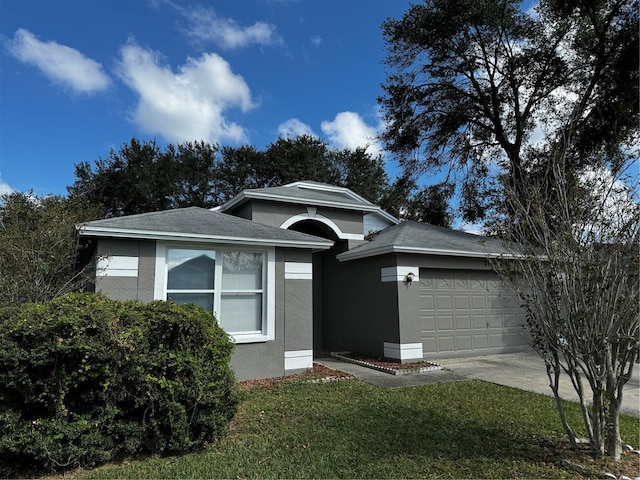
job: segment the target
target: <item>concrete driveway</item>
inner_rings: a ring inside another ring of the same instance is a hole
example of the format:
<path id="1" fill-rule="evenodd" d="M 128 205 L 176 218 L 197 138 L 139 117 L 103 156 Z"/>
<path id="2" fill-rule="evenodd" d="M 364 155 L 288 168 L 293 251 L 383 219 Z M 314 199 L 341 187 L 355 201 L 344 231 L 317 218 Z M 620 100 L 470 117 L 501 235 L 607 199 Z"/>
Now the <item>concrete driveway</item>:
<path id="1" fill-rule="evenodd" d="M 316 361 L 331 368 L 347 372 L 368 383 L 380 386 L 393 388 L 467 379 L 475 379 L 552 396 L 543 360 L 534 351 L 516 353 L 444 359 L 436 360 L 445 370 L 406 375 L 393 375 L 331 358 L 323 358 Z M 631 380 L 625 385 L 622 411 L 633 416 L 640 417 L 640 369 L 640 365 L 636 365 Z M 569 379 L 562 377 L 560 387 L 560 393 L 563 399 L 578 400 Z"/>

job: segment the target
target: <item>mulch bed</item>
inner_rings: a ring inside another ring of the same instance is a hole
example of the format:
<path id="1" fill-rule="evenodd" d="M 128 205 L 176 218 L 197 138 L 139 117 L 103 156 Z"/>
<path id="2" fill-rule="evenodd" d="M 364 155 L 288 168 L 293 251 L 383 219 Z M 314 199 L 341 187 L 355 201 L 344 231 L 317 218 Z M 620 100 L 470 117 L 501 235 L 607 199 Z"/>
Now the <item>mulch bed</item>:
<path id="1" fill-rule="evenodd" d="M 396 359 L 384 358 L 373 358 L 362 354 L 351 352 L 331 352 L 331 356 L 340 360 L 352 363 L 393 375 L 400 375 L 422 373 L 434 371 L 443 370 L 443 366 L 429 361 L 422 361 L 403 363 Z"/>
<path id="2" fill-rule="evenodd" d="M 340 352 L 338 355 L 381 367 L 396 370 L 419 369 L 425 367 L 431 367 L 438 366 L 438 364 L 427 361 L 421 361 L 406 363 L 402 363 L 396 359 L 391 359 L 383 357 L 381 358 L 373 358 L 362 354 L 350 352 Z"/>
<path id="3" fill-rule="evenodd" d="M 241 390 L 249 390 L 255 388 L 263 390 L 270 390 L 277 385 L 285 383 L 306 382 L 312 382 L 316 383 L 333 381 L 353 378 L 350 374 L 340 371 L 332 369 L 314 362 L 313 368 L 298 374 L 281 377 L 277 377 L 239 382 L 238 385 Z"/>

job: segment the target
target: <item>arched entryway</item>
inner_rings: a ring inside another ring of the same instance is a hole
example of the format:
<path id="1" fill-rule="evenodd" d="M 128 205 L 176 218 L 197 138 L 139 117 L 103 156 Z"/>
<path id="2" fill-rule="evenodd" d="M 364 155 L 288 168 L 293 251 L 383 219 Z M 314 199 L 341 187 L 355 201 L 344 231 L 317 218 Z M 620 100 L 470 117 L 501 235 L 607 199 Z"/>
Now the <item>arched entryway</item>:
<path id="1" fill-rule="evenodd" d="M 341 231 L 328 222 L 316 219 L 303 218 L 297 221 L 290 223 L 284 228 L 306 234 L 328 239 L 334 241 L 334 245 L 331 249 L 319 252 L 313 253 L 313 336 L 314 356 L 324 353 L 323 313 L 323 292 L 325 289 L 324 284 L 326 280 L 324 273 L 327 269 L 327 265 L 336 261 L 336 255 L 344 251 L 346 244 L 346 240 L 340 238 Z"/>

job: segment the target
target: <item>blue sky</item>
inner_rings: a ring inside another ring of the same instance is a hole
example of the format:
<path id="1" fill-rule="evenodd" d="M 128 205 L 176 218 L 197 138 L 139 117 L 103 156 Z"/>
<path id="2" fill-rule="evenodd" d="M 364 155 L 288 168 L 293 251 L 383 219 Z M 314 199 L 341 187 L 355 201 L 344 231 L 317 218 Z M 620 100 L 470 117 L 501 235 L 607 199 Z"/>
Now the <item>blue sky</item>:
<path id="1" fill-rule="evenodd" d="M 312 133 L 337 148 L 367 145 L 373 154 L 381 151 L 374 138 L 383 126 L 376 101 L 385 78 L 385 49 L 380 26 L 387 17 L 400 18 L 411 2 L 407 0 L 260 0 L 183 2 L 178 0 L 0 0 L 0 192 L 33 190 L 38 194 L 66 194 L 66 187 L 74 182 L 74 164 L 107 157 L 111 148 L 117 149 L 133 137 L 145 140 L 156 139 L 160 144 L 200 140 L 235 146 L 249 143 L 262 149 L 280 136 Z"/>

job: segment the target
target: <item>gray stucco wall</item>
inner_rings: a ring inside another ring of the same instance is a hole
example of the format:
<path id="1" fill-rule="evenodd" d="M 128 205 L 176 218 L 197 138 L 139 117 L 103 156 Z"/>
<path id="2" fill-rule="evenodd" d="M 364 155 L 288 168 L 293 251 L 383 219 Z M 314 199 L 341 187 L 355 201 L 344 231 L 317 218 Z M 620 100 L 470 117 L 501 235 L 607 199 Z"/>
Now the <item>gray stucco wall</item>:
<path id="1" fill-rule="evenodd" d="M 284 297 L 281 293 L 284 289 L 284 252 L 276 248 L 276 327 L 275 339 L 268 342 L 244 343 L 238 343 L 231 359 L 231 367 L 235 373 L 238 381 L 249 380 L 259 378 L 279 377 L 284 375 Z"/>
<path id="2" fill-rule="evenodd" d="M 276 300 L 275 337 L 274 341 L 237 344 L 231 362 L 231 366 L 235 373 L 238 381 L 253 379 L 276 377 L 284 375 L 284 349 L 285 327 L 284 317 L 285 307 L 283 291 L 284 293 L 284 252 L 280 249 L 276 249 Z"/>
<path id="3" fill-rule="evenodd" d="M 263 342 L 236 344 L 231 364 L 238 381 L 281 376 L 285 374 L 285 351 L 313 350 L 313 288 L 311 279 L 293 280 L 285 280 L 285 262 L 312 263 L 311 251 L 275 248 L 275 340 Z M 154 285 L 156 246 L 154 241 L 143 241 L 120 239 L 98 239 L 96 253 L 97 257 L 137 257 L 138 276 L 97 276 L 96 281 L 96 291 L 100 291 L 115 299 L 122 300 L 139 300 L 147 303 L 154 299 Z"/>
<path id="4" fill-rule="evenodd" d="M 121 256 L 138 258 L 138 275 L 134 277 L 106 276 L 97 276 L 95 284 L 96 291 L 101 291 L 111 298 L 121 300 L 139 300 L 143 302 L 153 301 L 154 293 L 155 261 L 155 242 L 142 240 L 110 239 L 100 239 L 97 245 L 96 254 L 98 258 L 111 258 Z"/>
<path id="5" fill-rule="evenodd" d="M 285 351 L 313 350 L 313 284 L 312 279 L 285 279 L 284 292 L 285 344 Z M 312 255 L 310 251 L 285 250 L 285 262 L 291 262 L 308 264 L 312 266 Z"/>
<path id="6" fill-rule="evenodd" d="M 291 204 L 280 202 L 272 202 L 261 200 L 251 200 L 232 210 L 228 213 L 246 218 L 264 224 L 279 227 L 290 218 L 299 215 L 308 213 L 307 207 L 303 205 Z M 318 207 L 316 213 L 329 219 L 335 223 L 343 233 L 356 234 L 363 234 L 363 214 L 359 211 L 334 209 L 332 208 Z"/>
<path id="7" fill-rule="evenodd" d="M 391 266 L 394 259 L 389 255 L 347 262 L 339 262 L 334 258 L 340 251 L 336 251 L 331 255 L 325 255 L 323 263 L 323 323 L 324 349 L 332 351 L 349 350 L 377 357 L 384 356 L 384 342 L 399 343 L 398 304 L 398 288 L 395 282 L 382 283 L 380 274 L 381 268 Z"/>

